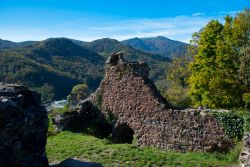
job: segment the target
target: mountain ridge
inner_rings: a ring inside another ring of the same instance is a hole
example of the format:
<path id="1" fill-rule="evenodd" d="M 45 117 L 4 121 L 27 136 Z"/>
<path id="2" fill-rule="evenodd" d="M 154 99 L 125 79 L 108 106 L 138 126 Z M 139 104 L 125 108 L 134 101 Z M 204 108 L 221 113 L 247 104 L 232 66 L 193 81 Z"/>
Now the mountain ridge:
<path id="1" fill-rule="evenodd" d="M 138 50 L 149 53 L 154 54 L 160 55 L 164 57 L 169 58 L 171 59 L 175 57 L 179 57 L 186 53 L 189 44 L 177 40 L 173 40 L 163 36 L 159 36 L 155 37 L 147 37 L 139 38 L 137 37 L 125 40 L 119 41 L 115 39 L 108 38 L 104 38 L 98 39 L 88 42 L 80 40 L 63 37 L 55 38 L 49 38 L 45 40 L 41 40 L 44 41 L 54 39 L 66 39 L 70 40 L 74 43 L 81 46 L 88 46 L 88 43 L 93 43 L 96 41 L 104 40 L 107 39 L 114 40 Z M 30 47 L 35 44 L 36 44 L 42 41 L 32 41 L 12 42 L 14 41 L 0 39 L 0 50 L 5 49 L 9 49 L 26 47 Z"/>
<path id="2" fill-rule="evenodd" d="M 160 36 L 156 37 L 137 38 L 133 38 L 122 41 L 121 42 L 136 49 L 138 49 L 142 51 L 154 54 L 158 54 L 164 57 L 166 57 L 172 59 L 176 57 L 180 57 L 186 53 L 187 52 L 188 44 L 179 41 L 173 40 L 170 39 L 162 36 Z"/>
<path id="3" fill-rule="evenodd" d="M 155 83 L 158 88 L 159 89 L 163 89 L 166 87 L 166 83 L 165 83 L 167 71 L 170 61 L 170 59 L 162 56 L 158 54 L 154 54 L 145 52 L 126 45 L 119 41 L 114 39 L 104 38 L 102 39 L 96 40 L 91 42 L 87 42 L 82 45 L 87 48 L 96 52 L 106 58 L 111 54 L 115 52 L 122 51 L 124 52 L 124 58 L 129 61 L 139 61 L 147 63 L 151 69 L 150 72 L 149 76 L 151 80 Z"/>
<path id="4" fill-rule="evenodd" d="M 98 86 L 103 74 L 103 64 L 105 63 L 105 59 L 101 56 L 94 52 L 93 52 L 74 43 L 70 39 L 54 38 L 38 42 L 28 47 L 19 47 L 8 49 L 4 49 L 0 51 L 0 57 L 1 61 L 0 66 L 2 70 L 0 72 L 0 81 L 9 83 L 16 82 L 32 88 L 41 90 L 44 87 L 53 89 L 55 91 L 54 99 L 60 99 L 65 98 L 69 93 L 74 85 L 81 83 L 87 83 L 92 91 Z"/>
<path id="5" fill-rule="evenodd" d="M 158 88 L 165 86 L 165 77 L 170 59 L 157 54 L 148 53 L 126 45 L 119 41 L 114 39 L 104 38 L 89 42 L 65 38 L 50 38 L 42 41 L 35 41 L 13 42 L 5 40 L 0 40 L 0 59 L 3 63 L 0 63 L 0 82 L 5 82 L 9 83 L 14 82 L 36 89 L 43 91 L 44 87 L 47 89 L 48 87 L 56 91 L 55 92 L 54 98 L 57 99 L 65 98 L 75 84 L 82 83 L 88 84 L 91 90 L 95 90 L 98 86 L 103 76 L 105 61 L 110 54 L 119 51 L 123 51 L 127 60 L 132 61 L 141 61 L 149 64 L 151 69 L 150 78 L 154 81 Z"/>

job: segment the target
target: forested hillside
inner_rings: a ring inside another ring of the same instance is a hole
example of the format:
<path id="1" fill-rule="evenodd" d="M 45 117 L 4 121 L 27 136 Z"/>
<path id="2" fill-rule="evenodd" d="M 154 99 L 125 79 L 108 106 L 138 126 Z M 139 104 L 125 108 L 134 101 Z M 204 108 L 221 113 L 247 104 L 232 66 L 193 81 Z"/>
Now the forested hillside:
<path id="1" fill-rule="evenodd" d="M 33 45 L 37 43 L 37 41 L 30 41 L 18 42 L 14 42 L 6 40 L 4 40 L 0 39 L 0 50 L 5 49 L 11 49 L 15 48 L 28 47 Z"/>
<path id="2" fill-rule="evenodd" d="M 0 68 L 1 66 L 0 80 L 1 82 L 14 83 L 22 84 L 34 89 L 38 90 L 43 96 L 44 100 L 50 100 L 55 98 L 56 99 L 66 96 L 70 90 L 70 86 L 71 87 L 78 83 L 78 81 L 74 79 L 67 74 L 56 70 L 50 66 L 39 63 L 24 56 L 14 52 L 6 51 L 0 53 Z"/>
<path id="3" fill-rule="evenodd" d="M 165 86 L 165 78 L 169 61 L 170 60 L 161 56 L 142 52 L 112 39 L 103 39 L 90 42 L 86 42 L 64 38 L 52 38 L 43 41 L 35 42 L 25 42 L 17 43 L 9 41 L 2 41 L 1 45 L 0 55 L 1 61 L 0 65 L 1 69 L 0 76 L 0 81 L 10 83 L 12 82 L 22 84 L 37 90 L 42 94 L 45 101 L 49 101 L 53 99 L 58 99 L 65 98 L 75 84 L 82 83 L 87 84 L 92 91 L 97 88 L 103 76 L 105 61 L 109 55 L 117 51 L 124 51 L 126 60 L 141 61 L 148 63 L 151 68 L 150 76 L 160 88 Z"/>
<path id="4" fill-rule="evenodd" d="M 102 77 L 103 71 L 103 65 L 105 61 L 103 57 L 91 51 L 73 43 L 72 41 L 64 38 L 57 39 L 50 39 L 43 41 L 37 43 L 28 47 L 23 47 L 14 49 L 2 50 L 0 53 L 1 62 L 0 63 L 1 70 L 0 77 L 0 82 L 12 82 L 22 84 L 37 90 L 43 94 L 44 100 L 61 99 L 68 95 L 73 86 L 78 83 L 87 83 L 91 89 L 95 89 L 98 85 Z"/>
<path id="5" fill-rule="evenodd" d="M 106 58 L 111 54 L 118 51 L 123 51 L 125 59 L 129 60 L 130 61 L 140 61 L 148 63 L 151 69 L 150 73 L 150 77 L 155 83 L 159 89 L 163 89 L 166 86 L 165 79 L 167 73 L 168 67 L 170 60 L 160 55 L 148 53 L 135 49 L 132 47 L 126 45 L 116 40 L 107 38 L 96 40 L 95 41 L 87 43 L 81 44 L 85 47 L 91 50 L 96 52 Z"/>
<path id="6" fill-rule="evenodd" d="M 159 37 L 143 38 L 134 38 L 122 41 L 122 43 L 132 47 L 149 53 L 163 55 L 161 56 L 169 58 L 171 59 L 182 56 L 187 53 L 188 44 L 179 41 L 175 41 L 167 38 L 166 37 L 158 36 Z"/>

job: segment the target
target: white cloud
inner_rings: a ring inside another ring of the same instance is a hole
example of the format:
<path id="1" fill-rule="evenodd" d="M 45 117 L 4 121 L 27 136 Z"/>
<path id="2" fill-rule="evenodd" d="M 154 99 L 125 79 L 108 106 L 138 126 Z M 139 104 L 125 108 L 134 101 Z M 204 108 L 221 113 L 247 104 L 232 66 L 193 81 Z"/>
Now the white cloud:
<path id="1" fill-rule="evenodd" d="M 217 19 L 222 21 L 225 14 L 220 13 L 212 16 L 208 16 L 204 13 L 195 13 L 191 16 L 179 16 L 170 18 L 148 19 L 144 19 L 120 20 L 105 22 L 97 22 L 93 25 L 93 20 L 91 20 L 91 24 L 86 21 L 74 21 L 62 23 L 60 25 L 43 28 L 39 27 L 29 27 L 25 26 L 7 27 L 3 25 L 0 28 L 0 38 L 16 41 L 33 40 L 42 40 L 51 37 L 65 37 L 87 41 L 91 41 L 96 39 L 108 37 L 109 38 L 113 38 L 119 40 L 123 40 L 136 37 L 144 37 L 165 36 L 171 39 L 177 40 L 185 42 L 189 42 L 193 33 L 198 31 L 212 19 Z M 234 13 L 237 11 L 231 11 Z"/>
<path id="2" fill-rule="evenodd" d="M 104 33 L 106 37 L 114 38 L 120 40 L 136 37 L 144 37 L 165 36 L 175 40 L 179 40 L 185 42 L 189 42 L 193 33 L 200 30 L 204 25 L 208 23 L 209 20 L 214 19 L 220 19 L 222 18 L 211 17 L 189 16 L 180 16 L 172 18 L 151 19 L 147 19 L 131 20 L 115 22 L 98 27 L 88 27 L 88 31 L 93 32 L 102 36 Z"/>
<path id="3" fill-rule="evenodd" d="M 201 16 L 205 15 L 205 13 L 200 12 L 192 14 L 192 16 Z"/>

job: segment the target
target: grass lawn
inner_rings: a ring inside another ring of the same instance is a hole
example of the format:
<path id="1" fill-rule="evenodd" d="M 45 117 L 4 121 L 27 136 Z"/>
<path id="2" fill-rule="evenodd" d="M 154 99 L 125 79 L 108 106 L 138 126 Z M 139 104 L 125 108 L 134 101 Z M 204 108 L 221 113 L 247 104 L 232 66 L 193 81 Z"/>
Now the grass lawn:
<path id="1" fill-rule="evenodd" d="M 208 166 L 235 166 L 238 162 L 238 157 L 240 150 L 240 145 L 230 152 L 226 154 L 216 153 L 193 153 L 195 152 L 182 153 L 171 151 L 165 151 L 153 148 L 141 148 L 136 146 L 132 144 L 115 144 L 111 143 L 106 139 L 99 139 L 91 136 L 69 132 L 63 132 L 53 136 L 48 137 L 47 146 L 46 146 L 48 157 L 50 163 L 57 163 L 65 159 L 70 158 L 75 158 L 84 161 L 96 162 L 100 163 L 104 166 L 128 166 L 132 167 L 143 166 L 141 167 L 148 166 L 188 166 L 192 167 L 197 166 L 203 167 Z"/>

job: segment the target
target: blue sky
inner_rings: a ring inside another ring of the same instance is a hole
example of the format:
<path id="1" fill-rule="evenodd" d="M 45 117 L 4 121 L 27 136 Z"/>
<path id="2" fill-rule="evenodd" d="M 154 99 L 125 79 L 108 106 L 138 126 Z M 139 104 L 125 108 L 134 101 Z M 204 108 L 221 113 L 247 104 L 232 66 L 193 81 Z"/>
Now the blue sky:
<path id="1" fill-rule="evenodd" d="M 14 41 L 37 40 L 42 40 L 51 37 L 65 37 L 87 41 L 91 41 L 97 39 L 107 37 L 122 40 L 135 37 L 144 37 L 165 36 L 172 39 L 187 42 L 191 39 L 192 33 L 199 30 L 203 26 L 211 19 L 217 19 L 223 22 L 223 17 L 228 14 L 233 15 L 247 7 L 250 8 L 250 0 L 210 0 L 206 1 L 196 0 L 175 0 L 171 1 L 163 0 L 0 0 L 0 38 Z"/>

